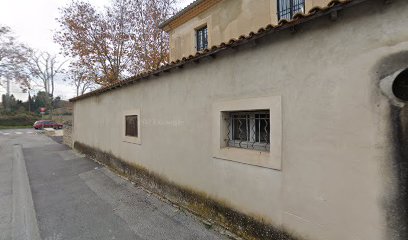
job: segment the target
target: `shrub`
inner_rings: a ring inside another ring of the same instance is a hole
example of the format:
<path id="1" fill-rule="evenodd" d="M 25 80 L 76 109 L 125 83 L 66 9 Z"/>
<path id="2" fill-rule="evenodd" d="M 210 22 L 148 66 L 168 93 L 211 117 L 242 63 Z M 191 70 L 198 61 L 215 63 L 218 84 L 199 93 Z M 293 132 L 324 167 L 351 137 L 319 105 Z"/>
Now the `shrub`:
<path id="1" fill-rule="evenodd" d="M 33 125 L 33 123 L 42 118 L 38 115 L 34 114 L 25 112 L 23 113 L 6 113 L 2 112 L 1 114 L 0 112 L 0 126 L 24 126 Z"/>

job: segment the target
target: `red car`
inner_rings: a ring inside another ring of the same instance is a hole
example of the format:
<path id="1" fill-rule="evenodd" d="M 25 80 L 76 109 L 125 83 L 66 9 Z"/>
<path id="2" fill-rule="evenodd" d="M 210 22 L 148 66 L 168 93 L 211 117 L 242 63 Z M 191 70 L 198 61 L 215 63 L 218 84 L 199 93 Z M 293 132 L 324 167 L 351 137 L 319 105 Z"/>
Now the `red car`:
<path id="1" fill-rule="evenodd" d="M 58 129 L 62 129 L 63 127 L 63 125 L 61 124 L 59 124 L 49 120 L 38 120 L 40 121 L 36 121 L 33 126 L 36 129 L 51 128 Z"/>

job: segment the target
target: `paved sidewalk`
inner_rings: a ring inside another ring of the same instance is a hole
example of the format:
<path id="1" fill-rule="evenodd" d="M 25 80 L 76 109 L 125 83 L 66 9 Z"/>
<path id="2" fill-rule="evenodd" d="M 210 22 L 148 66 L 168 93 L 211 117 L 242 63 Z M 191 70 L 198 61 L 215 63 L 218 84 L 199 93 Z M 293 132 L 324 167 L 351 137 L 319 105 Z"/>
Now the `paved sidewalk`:
<path id="1" fill-rule="evenodd" d="M 0 152 L 3 147 L 4 140 L 11 143 L 18 143 L 22 145 L 41 237 L 45 240 L 86 239 L 190 239 L 227 239 L 224 235 L 207 228 L 201 221 L 177 208 L 162 201 L 137 186 L 115 175 L 107 169 L 75 153 L 64 145 L 58 143 L 43 135 L 0 136 Z M 11 203 L 9 186 L 11 179 L 10 162 L 2 160 L 0 176 L 0 194 L 1 224 L 10 222 L 10 211 L 7 210 Z M 0 239 L 10 239 L 7 231 L 3 232 L 0 225 Z M 7 229 L 8 225 L 2 226 Z"/>
<path id="2" fill-rule="evenodd" d="M 10 240 L 12 237 L 12 196 L 12 160 L 13 154 L 12 147 L 5 138 L 0 138 L 0 240 Z"/>

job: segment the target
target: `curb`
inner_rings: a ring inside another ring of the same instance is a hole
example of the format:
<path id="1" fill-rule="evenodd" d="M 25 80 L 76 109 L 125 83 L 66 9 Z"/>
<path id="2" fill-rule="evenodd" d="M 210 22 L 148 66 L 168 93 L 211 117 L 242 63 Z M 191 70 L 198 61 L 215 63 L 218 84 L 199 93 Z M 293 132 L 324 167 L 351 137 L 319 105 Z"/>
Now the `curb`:
<path id="1" fill-rule="evenodd" d="M 29 184 L 29 180 L 27 172 L 26 167 L 21 145 L 13 145 L 13 160 L 12 167 L 13 175 L 12 184 L 13 198 L 12 221 L 12 240 L 41 240 L 32 197 L 31 189 Z"/>

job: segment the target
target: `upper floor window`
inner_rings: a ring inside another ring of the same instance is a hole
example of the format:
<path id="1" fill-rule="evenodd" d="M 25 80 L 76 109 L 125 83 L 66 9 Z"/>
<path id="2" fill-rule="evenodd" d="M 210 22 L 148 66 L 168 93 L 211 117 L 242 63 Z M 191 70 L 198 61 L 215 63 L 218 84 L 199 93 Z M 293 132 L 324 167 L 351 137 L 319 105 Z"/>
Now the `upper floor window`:
<path id="1" fill-rule="evenodd" d="M 296 13 L 303 13 L 305 8 L 305 0 L 278 0 L 278 20 L 284 19 L 291 20 Z"/>
<path id="2" fill-rule="evenodd" d="M 200 28 L 196 30 L 196 41 L 197 47 L 196 45 L 197 51 L 201 51 L 208 48 L 208 31 L 207 26 Z"/>

